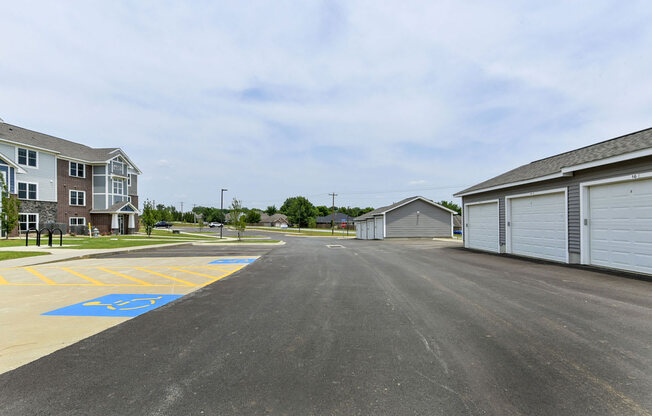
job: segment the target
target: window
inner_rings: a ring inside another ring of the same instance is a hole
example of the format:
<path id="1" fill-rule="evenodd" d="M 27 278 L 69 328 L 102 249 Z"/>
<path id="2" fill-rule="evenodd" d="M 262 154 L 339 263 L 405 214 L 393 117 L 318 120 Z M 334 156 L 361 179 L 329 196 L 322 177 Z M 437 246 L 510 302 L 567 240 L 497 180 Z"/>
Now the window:
<path id="1" fill-rule="evenodd" d="M 115 160 L 111 163 L 113 163 L 112 173 L 118 174 L 120 175 L 124 175 L 124 165 L 121 161 L 117 160 Z"/>
<path id="2" fill-rule="evenodd" d="M 123 193 L 124 185 L 123 180 L 115 179 L 113 181 L 113 194 L 116 195 L 122 195 Z"/>
<path id="3" fill-rule="evenodd" d="M 81 163 L 71 162 L 70 163 L 70 176 L 78 177 L 83 178 L 85 177 L 85 165 Z"/>
<path id="4" fill-rule="evenodd" d="M 18 199 L 24 199 L 37 200 L 37 184 L 34 183 L 18 182 Z"/>
<path id="5" fill-rule="evenodd" d="M 19 230 L 21 233 L 25 232 L 29 230 L 38 229 L 39 221 L 39 214 L 35 213 L 19 213 Z"/>
<path id="6" fill-rule="evenodd" d="M 70 205 L 84 206 L 85 204 L 85 191 L 81 191 L 71 190 L 70 193 Z"/>
<path id="7" fill-rule="evenodd" d="M 129 174 L 128 177 L 127 182 L 127 186 L 130 187 L 131 185 L 131 174 Z"/>
<path id="8" fill-rule="evenodd" d="M 37 167 L 37 152 L 33 150 L 30 150 L 22 148 L 18 148 L 18 164 L 21 165 L 33 167 Z"/>
<path id="9" fill-rule="evenodd" d="M 70 217 L 69 220 L 69 225 L 72 226 L 85 226 L 86 224 L 86 219 L 83 217 Z"/>

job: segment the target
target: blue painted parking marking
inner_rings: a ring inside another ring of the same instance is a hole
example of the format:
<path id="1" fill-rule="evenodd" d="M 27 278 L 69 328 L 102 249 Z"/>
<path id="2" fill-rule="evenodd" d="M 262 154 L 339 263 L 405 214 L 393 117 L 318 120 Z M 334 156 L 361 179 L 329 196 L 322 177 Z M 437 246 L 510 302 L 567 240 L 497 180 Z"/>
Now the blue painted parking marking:
<path id="1" fill-rule="evenodd" d="M 184 295 L 131 294 L 111 294 L 44 313 L 41 315 L 62 316 L 93 316 L 116 317 L 134 317 L 159 307 Z"/>
<path id="2" fill-rule="evenodd" d="M 231 258 L 233 259 L 219 259 L 211 262 L 208 264 L 243 264 L 241 263 L 247 264 L 252 263 L 257 259 L 255 258 L 235 259 Z"/>

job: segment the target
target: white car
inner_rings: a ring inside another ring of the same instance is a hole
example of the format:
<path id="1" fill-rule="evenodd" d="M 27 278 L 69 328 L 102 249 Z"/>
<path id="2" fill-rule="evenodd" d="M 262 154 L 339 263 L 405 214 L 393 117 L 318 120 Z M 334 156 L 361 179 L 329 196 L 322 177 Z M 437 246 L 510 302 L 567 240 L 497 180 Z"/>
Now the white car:
<path id="1" fill-rule="evenodd" d="M 218 222 L 211 222 L 207 225 L 211 228 L 218 227 L 222 227 L 222 224 Z"/>

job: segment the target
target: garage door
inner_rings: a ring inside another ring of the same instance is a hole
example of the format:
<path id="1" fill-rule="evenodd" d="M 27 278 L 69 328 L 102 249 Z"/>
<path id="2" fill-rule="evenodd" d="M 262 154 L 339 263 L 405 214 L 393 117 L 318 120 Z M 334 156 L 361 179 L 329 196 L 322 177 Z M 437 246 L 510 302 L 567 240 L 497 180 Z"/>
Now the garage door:
<path id="1" fill-rule="evenodd" d="M 366 222 L 367 226 L 367 238 L 370 239 L 374 239 L 374 222 L 373 217 L 372 219 L 368 219 Z"/>
<path id="2" fill-rule="evenodd" d="M 466 216 L 465 223 L 466 227 L 465 242 L 467 248 L 485 250 L 495 252 L 499 252 L 498 203 L 496 202 L 486 203 L 466 206 Z"/>
<path id="3" fill-rule="evenodd" d="M 591 264 L 613 268 L 652 274 L 652 179 L 640 180 L 588 187 L 589 256 Z"/>
<path id="4" fill-rule="evenodd" d="M 384 238 L 383 233 L 383 218 L 384 217 L 380 216 L 374 218 L 375 224 L 375 239 L 382 239 Z"/>
<path id="5" fill-rule="evenodd" d="M 564 192 L 516 198 L 507 198 L 506 203 L 510 205 L 507 211 L 508 215 L 506 219 L 508 226 L 506 227 L 507 251 L 515 254 L 563 262 L 567 262 L 567 240 L 566 197 Z"/>

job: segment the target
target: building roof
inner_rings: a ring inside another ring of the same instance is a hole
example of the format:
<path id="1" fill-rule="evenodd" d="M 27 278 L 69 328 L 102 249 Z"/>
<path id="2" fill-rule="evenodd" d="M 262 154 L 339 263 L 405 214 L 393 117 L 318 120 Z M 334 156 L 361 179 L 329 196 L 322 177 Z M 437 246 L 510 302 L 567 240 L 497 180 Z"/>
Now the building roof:
<path id="1" fill-rule="evenodd" d="M 128 159 L 128 158 L 120 148 L 92 148 L 82 144 L 59 138 L 27 129 L 10 124 L 0 122 L 0 140 L 3 140 L 33 147 L 53 152 L 62 156 L 89 162 L 102 162 L 110 160 L 119 154 Z M 135 170 L 139 169 L 129 160 Z"/>
<path id="2" fill-rule="evenodd" d="M 456 212 L 436 203 L 431 200 L 421 196 L 414 196 L 412 197 L 406 198 L 400 201 L 390 205 L 378 208 L 370 212 L 355 218 L 354 221 L 360 221 L 372 218 L 377 215 L 381 215 L 385 213 L 412 202 L 418 199 L 449 212 L 456 214 Z"/>
<path id="3" fill-rule="evenodd" d="M 353 217 L 350 216 L 343 213 L 334 213 L 333 220 L 335 223 L 339 223 L 344 221 L 348 222 L 353 220 Z M 326 216 L 320 216 L 316 217 L 316 223 L 319 224 L 330 224 L 332 218 L 331 214 Z"/>
<path id="4" fill-rule="evenodd" d="M 560 177 L 572 173 L 574 167 L 581 167 L 586 164 L 616 157 L 623 156 L 630 154 L 639 157 L 648 155 L 640 152 L 652 149 L 652 128 L 643 130 L 563 153 L 532 162 L 465 189 L 455 194 L 455 196 L 462 196 L 469 194 L 483 192 L 494 188 L 518 185 L 520 182 L 527 181 L 552 179 L 553 174 Z"/>
<path id="5" fill-rule="evenodd" d="M 260 221 L 261 223 L 265 223 L 269 222 L 272 223 L 280 221 L 284 222 L 288 222 L 287 216 L 283 214 L 279 213 L 274 214 L 270 216 L 267 214 L 263 212 L 262 214 L 261 212 L 261 217 Z"/>
<path id="6" fill-rule="evenodd" d="M 122 201 L 114 204 L 106 209 L 95 209 L 90 211 L 91 214 L 106 214 L 131 213 L 140 214 L 136 207 L 128 201 Z"/>

